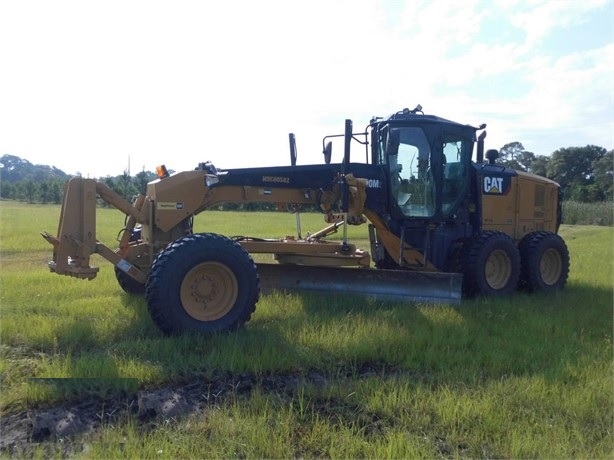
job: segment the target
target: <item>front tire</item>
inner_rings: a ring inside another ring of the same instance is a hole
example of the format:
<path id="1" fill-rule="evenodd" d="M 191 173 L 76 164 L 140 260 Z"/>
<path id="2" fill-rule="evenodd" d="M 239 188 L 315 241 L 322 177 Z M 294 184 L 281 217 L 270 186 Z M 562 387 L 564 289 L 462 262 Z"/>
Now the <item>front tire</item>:
<path id="1" fill-rule="evenodd" d="M 133 278 L 116 266 L 115 267 L 115 275 L 118 282 L 123 291 L 130 295 L 135 295 L 144 296 L 146 286 Z M 140 226 L 132 230 L 129 242 L 135 242 L 141 239 L 142 230 L 141 230 Z M 119 248 L 114 252 L 119 253 Z"/>
<path id="2" fill-rule="evenodd" d="M 115 275 L 118 282 L 123 291 L 130 295 L 134 295 L 143 296 L 145 293 L 145 285 L 139 282 L 117 267 L 115 267 Z"/>
<path id="3" fill-rule="evenodd" d="M 166 334 L 193 332 L 198 333 L 209 333 L 226 332 L 239 328 L 250 319 L 259 296 L 259 280 L 256 267 L 251 257 L 239 243 L 220 235 L 205 233 L 191 235 L 178 239 L 161 252 L 153 263 L 146 287 L 146 297 L 149 311 L 154 322 Z"/>
<path id="4" fill-rule="evenodd" d="M 561 237 L 555 233 L 543 231 L 526 234 L 519 244 L 519 249 L 521 257 L 521 265 L 520 286 L 532 292 L 540 291 L 545 292 L 551 292 L 564 288 L 568 277 L 570 260 L 568 249 Z"/>
<path id="5" fill-rule="evenodd" d="M 520 272 L 520 256 L 512 238 L 503 232 L 495 231 L 485 231 L 468 244 L 465 252 L 463 264 L 463 291 L 468 296 L 507 296 L 515 291 L 518 284 Z"/>

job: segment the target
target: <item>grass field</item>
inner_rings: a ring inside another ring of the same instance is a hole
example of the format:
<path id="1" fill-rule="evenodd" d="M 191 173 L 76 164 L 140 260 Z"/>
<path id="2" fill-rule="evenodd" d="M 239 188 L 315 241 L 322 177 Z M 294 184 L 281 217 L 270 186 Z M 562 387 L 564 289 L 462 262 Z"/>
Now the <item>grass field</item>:
<path id="1" fill-rule="evenodd" d="M 256 382 L 249 391 L 228 391 L 191 415 L 145 425 L 135 416 L 127 416 L 77 439 L 84 448 L 73 455 L 91 458 L 365 457 L 378 458 L 501 457 L 530 458 L 613 458 L 613 265 L 614 233 L 612 227 L 563 226 L 561 233 L 571 252 L 571 272 L 567 289 L 554 295 L 517 295 L 508 299 L 475 299 L 456 307 L 367 301 L 341 293 L 328 295 L 272 295 L 262 297 L 250 322 L 240 332 L 212 337 L 165 337 L 152 325 L 143 298 L 125 295 L 116 283 L 111 265 L 94 255 L 101 274 L 90 282 L 50 274 L 46 267 L 52 249 L 37 233 L 43 230 L 56 233 L 59 207 L 0 202 L 0 387 L 0 408 L 3 418 L 30 408 L 103 397 L 104 385 L 54 388 L 36 379 L 65 379 L 76 382 L 98 380 L 112 385 L 137 383 L 139 389 L 219 380 Z M 293 214 L 206 212 L 197 217 L 194 230 L 267 237 L 295 234 Z M 100 209 L 98 238 L 112 247 L 124 218 L 118 211 Z M 37 446 L 29 456 L 58 456 L 66 450 L 60 444 Z M 324 226 L 320 215 L 304 215 L 302 231 L 315 231 Z M 366 246 L 366 228 L 353 228 L 349 236 Z M 261 383 L 281 374 L 284 387 Z"/>

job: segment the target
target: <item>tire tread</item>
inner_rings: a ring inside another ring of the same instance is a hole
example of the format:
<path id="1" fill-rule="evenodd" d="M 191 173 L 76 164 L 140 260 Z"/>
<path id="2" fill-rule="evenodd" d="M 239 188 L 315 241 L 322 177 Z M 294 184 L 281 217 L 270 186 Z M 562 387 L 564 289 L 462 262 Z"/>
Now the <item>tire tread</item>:
<path id="1" fill-rule="evenodd" d="M 237 329 L 250 320 L 259 296 L 259 280 L 256 266 L 248 252 L 237 242 L 221 235 L 210 233 L 202 233 L 185 236 L 172 243 L 159 253 L 152 265 L 146 289 L 146 301 L 151 318 L 161 331 L 167 334 L 190 332 L 205 333 L 227 332 Z M 247 280 L 239 280 L 240 285 L 239 289 L 245 289 L 244 300 L 240 305 L 236 305 L 226 316 L 215 321 L 208 322 L 188 321 L 179 317 L 178 311 L 183 308 L 167 300 L 174 295 L 169 293 L 169 287 L 172 283 L 173 272 L 182 259 L 192 255 L 197 252 L 206 253 L 228 253 L 246 273 Z"/>

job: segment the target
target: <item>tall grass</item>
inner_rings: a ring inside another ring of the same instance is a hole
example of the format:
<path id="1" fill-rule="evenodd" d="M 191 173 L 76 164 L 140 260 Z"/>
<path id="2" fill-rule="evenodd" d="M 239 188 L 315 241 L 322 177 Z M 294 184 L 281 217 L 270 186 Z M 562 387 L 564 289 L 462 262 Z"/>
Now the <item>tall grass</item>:
<path id="1" fill-rule="evenodd" d="M 569 201 L 563 201 L 563 223 L 570 225 L 589 225 L 614 226 L 614 203 L 610 201 L 588 203 Z"/>
<path id="2" fill-rule="evenodd" d="M 612 422 L 614 415 L 612 344 L 613 307 L 613 228 L 563 225 L 560 231 L 571 251 L 571 273 L 567 289 L 554 295 L 518 294 L 508 299 L 471 299 L 456 307 L 369 301 L 343 293 L 324 295 L 288 295 L 279 293 L 262 297 L 251 321 L 238 332 L 211 337 L 165 337 L 153 326 L 143 298 L 126 295 L 117 285 L 111 265 L 95 257 L 101 268 L 98 278 L 90 282 L 49 274 L 46 265 L 51 248 L 36 232 L 56 229 L 59 207 L 0 204 L 0 387 L 0 414 L 5 415 L 72 399 L 97 397 L 92 389 L 56 393 L 35 380 L 64 378 L 138 381 L 141 389 L 188 382 L 211 382 L 223 377 L 291 375 L 297 382 L 289 388 L 256 386 L 249 392 L 233 392 L 187 417 L 144 426 L 132 415 L 81 438 L 87 458 L 365 457 L 380 458 L 491 457 L 612 458 Z M 294 215 L 204 212 L 195 222 L 196 230 L 256 236 L 282 236 L 293 233 Z M 99 238 L 111 245 L 124 220 L 116 211 L 99 210 Z M 321 229 L 321 215 L 305 215 L 303 229 Z M 39 456 L 59 456 L 62 446 L 40 447 Z M 351 237 L 365 238 L 359 226 Z M 315 372 L 320 381 L 307 378 Z"/>

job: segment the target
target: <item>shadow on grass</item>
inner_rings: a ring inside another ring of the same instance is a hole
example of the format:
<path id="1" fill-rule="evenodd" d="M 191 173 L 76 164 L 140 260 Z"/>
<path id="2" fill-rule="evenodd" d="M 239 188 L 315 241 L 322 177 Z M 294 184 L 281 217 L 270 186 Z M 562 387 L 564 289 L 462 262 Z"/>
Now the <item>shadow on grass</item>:
<path id="1" fill-rule="evenodd" d="M 519 293 L 503 299 L 487 298 L 469 299 L 456 306 L 365 301 L 352 296 L 304 296 L 304 308 L 316 321 L 341 320 L 354 321 L 358 316 L 363 322 L 376 321 L 399 331 L 397 337 L 381 336 L 368 341 L 371 345 L 380 349 L 402 347 L 403 352 L 382 353 L 382 357 L 392 357 L 393 365 L 415 370 L 422 375 L 430 375 L 434 381 L 459 383 L 499 379 L 515 375 L 541 375 L 548 379 L 558 379 L 581 360 L 606 359 L 612 356 L 613 290 L 581 283 L 571 283 L 567 289 L 554 293 Z M 378 355 L 365 353 L 366 358 Z"/>
<path id="2" fill-rule="evenodd" d="M 375 301 L 351 295 L 293 295 L 302 307 L 288 316 L 263 316 L 256 313 L 245 327 L 235 332 L 204 337 L 192 335 L 166 337 L 159 331 L 150 318 L 143 298 L 121 294 L 122 307 L 131 312 L 119 326 L 102 338 L 95 338 L 91 325 L 76 321 L 62 332 L 72 344 L 82 339 L 85 346 L 72 357 L 68 374 L 75 377 L 91 376 L 98 361 L 102 377 L 128 377 L 108 374 L 115 361 L 121 360 L 125 368 L 134 368 L 138 376 L 140 366 L 157 369 L 153 376 L 144 379 L 143 384 L 156 386 L 168 382 L 186 382 L 196 378 L 245 373 L 261 375 L 282 372 L 307 373 L 314 369 L 332 373 L 336 368 L 378 363 L 424 375 L 432 383 L 465 382 L 469 383 L 508 376 L 541 374 L 555 379 L 571 365 L 587 356 L 606 352 L 608 336 L 611 344 L 612 291 L 576 283 L 563 292 L 552 294 L 519 294 L 503 299 L 473 299 L 456 306 L 417 304 Z M 284 308 L 284 296 L 261 298 L 274 304 L 267 309 Z"/>
<path id="3" fill-rule="evenodd" d="M 114 414 L 129 413 L 138 417 L 139 422 L 147 423 L 155 417 L 196 413 L 208 404 L 218 404 L 242 394 L 249 395 L 254 388 L 279 395 L 286 394 L 286 402 L 297 405 L 305 386 L 321 388 L 329 384 L 372 378 L 392 377 L 429 390 L 443 385 L 467 387 L 505 379 L 512 376 L 539 375 L 545 380 L 572 381 L 571 367 L 582 366 L 581 360 L 604 362 L 611 358 L 612 290 L 576 283 L 565 291 L 551 295 L 518 295 L 505 299 L 474 299 L 455 306 L 377 302 L 348 295 L 305 295 L 293 297 L 301 307 L 290 316 L 258 315 L 240 331 L 206 337 L 190 335 L 166 337 L 155 328 L 142 298 L 122 294 L 123 307 L 132 312 L 121 325 L 103 339 L 88 342 L 88 334 L 96 334 L 92 324 L 76 321 L 63 331 L 75 340 L 85 340 L 89 345 L 80 350 L 72 348 L 65 373 L 71 378 L 32 380 L 33 391 L 54 391 L 54 401 L 83 401 L 79 404 L 37 412 L 28 430 L 21 429 L 23 419 L 16 416 L 14 424 L 23 439 L 46 441 L 85 433 L 99 426 Z M 352 416 L 346 423 L 352 424 L 356 413 L 362 414 L 362 408 L 334 398 L 324 398 L 322 412 L 336 419 L 346 412 Z M 161 370 L 153 377 L 137 379 L 125 374 L 125 370 L 142 364 Z M 284 296 L 262 299 L 275 304 L 270 307 L 284 309 Z M 308 340 L 320 331 L 322 340 Z M 369 427 L 374 417 L 365 412 Z M 301 328 L 300 321 L 310 322 L 309 327 Z M 373 323 L 379 335 L 366 326 Z M 353 323 L 362 325 L 354 330 Z"/>

